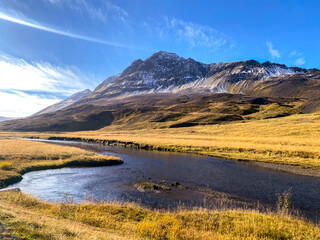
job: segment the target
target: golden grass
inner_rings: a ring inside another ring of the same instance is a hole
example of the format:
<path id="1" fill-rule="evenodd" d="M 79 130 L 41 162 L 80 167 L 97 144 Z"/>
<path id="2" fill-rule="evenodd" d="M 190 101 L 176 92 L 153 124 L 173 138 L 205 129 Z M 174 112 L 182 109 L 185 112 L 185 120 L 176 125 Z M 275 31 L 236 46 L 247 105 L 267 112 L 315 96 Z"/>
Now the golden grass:
<path id="1" fill-rule="evenodd" d="M 0 135 L 5 136 L 11 135 L 22 136 L 38 136 L 44 138 L 51 136 L 76 137 L 113 140 L 128 141 L 132 141 L 143 145 L 148 144 L 159 150 L 169 149 L 173 151 L 197 153 L 212 156 L 240 160 L 256 161 L 291 165 L 319 169 L 320 167 L 320 114 L 306 114 L 304 115 L 296 115 L 280 118 L 227 123 L 225 124 L 207 125 L 184 128 L 177 128 L 153 129 L 146 125 L 144 129 L 137 130 L 133 129 L 123 130 L 126 126 L 110 126 L 97 131 L 72 132 L 62 133 L 22 133 L 2 132 Z"/>
<path id="2" fill-rule="evenodd" d="M 320 227 L 311 223 L 291 216 L 282 211 L 266 213 L 262 213 L 252 210 L 222 210 L 210 211 L 205 209 L 195 210 L 159 211 L 148 210 L 132 204 L 108 203 L 85 203 L 76 205 L 71 202 L 60 204 L 53 204 L 40 201 L 32 197 L 21 194 L 8 193 L 0 195 L 0 222 L 4 223 L 17 235 L 26 239 L 205 239 L 320 239 Z M 96 131 L 57 133 L 23 133 L 1 132 L 0 136 L 20 136 L 26 137 L 37 136 L 43 138 L 47 138 L 51 136 L 70 137 L 131 141 L 141 144 L 151 144 L 156 149 L 167 149 L 235 159 L 249 160 L 294 165 L 319 169 L 320 165 L 320 114 L 311 114 L 309 115 L 295 115 L 282 118 L 250 121 L 172 129 L 154 129 L 147 126 L 143 129 L 132 129 L 122 130 L 121 126 L 112 126 Z M 56 146 L 43 143 L 15 140 L 1 139 L 0 144 L 0 178 L 6 174 L 11 177 L 20 175 L 19 171 L 29 164 L 51 164 L 67 160 L 73 157 L 88 156 L 92 154 L 75 148 Z"/>
<path id="3" fill-rule="evenodd" d="M 39 201 L 35 198 L 18 193 L 0 194 L 0 222 L 4 223 L 18 236 L 28 239 L 150 239 L 201 239 L 205 240 L 210 239 L 320 239 L 320 227 L 313 224 L 280 212 L 265 214 L 250 210 L 215 210 L 210 211 L 205 209 L 191 210 L 161 211 L 153 211 L 131 204 L 109 203 L 83 203 L 78 205 L 71 203 L 53 204 Z"/>
<path id="4" fill-rule="evenodd" d="M 118 158 L 99 155 L 86 151 L 72 147 L 61 146 L 38 142 L 16 139 L 0 139 L 0 187 L 3 187 L 7 185 L 21 180 L 21 174 L 31 171 L 54 168 L 82 166 L 96 166 L 118 164 L 123 162 Z"/>

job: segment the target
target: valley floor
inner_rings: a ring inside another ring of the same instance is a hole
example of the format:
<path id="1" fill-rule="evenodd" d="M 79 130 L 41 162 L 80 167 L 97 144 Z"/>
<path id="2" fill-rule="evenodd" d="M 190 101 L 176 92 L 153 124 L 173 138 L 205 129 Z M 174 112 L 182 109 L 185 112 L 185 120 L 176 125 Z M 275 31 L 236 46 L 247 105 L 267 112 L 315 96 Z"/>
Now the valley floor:
<path id="1" fill-rule="evenodd" d="M 7 226 L 8 235 L 13 234 L 22 239 L 320 239 L 320 227 L 306 220 L 295 217 L 289 214 L 288 201 L 284 196 L 280 199 L 278 211 L 267 211 L 261 213 L 253 210 L 239 209 L 235 210 L 225 209 L 210 210 L 202 209 L 182 209 L 174 211 L 163 210 L 159 211 L 146 209 L 137 205 L 112 202 L 75 204 L 68 200 L 60 204 L 47 203 L 21 193 L 0 193 L 0 226 Z M 181 151 L 237 159 L 295 165 L 318 170 L 320 153 L 319 144 L 320 123 L 317 115 L 298 115 L 279 119 L 275 119 L 197 127 L 173 129 L 143 129 L 119 130 L 121 126 L 115 126 L 92 132 L 54 133 L 14 133 L 2 132 L 1 136 L 39 137 L 43 138 L 54 136 L 77 137 L 99 139 L 108 139 L 137 142 L 141 145 L 153 145 L 154 149 L 166 149 L 172 151 Z M 28 167 L 29 171 L 50 167 L 61 167 L 65 161 L 97 158 L 94 154 L 70 147 L 63 147 L 43 143 L 9 139 L 0 139 L 1 177 L 4 182 L 6 177 L 21 175 Z M 101 161 L 121 161 L 108 158 Z"/>
<path id="2" fill-rule="evenodd" d="M 222 158 L 238 160 L 277 170 L 312 176 L 320 177 L 320 114 L 304 114 L 302 115 L 293 115 L 288 117 L 246 121 L 212 125 L 208 125 L 179 128 L 151 128 L 150 126 L 140 127 L 137 129 L 129 128 L 124 125 L 114 125 L 95 131 L 41 133 L 1 132 L 0 136 L 39 137 L 39 138 L 58 137 L 62 137 L 90 139 L 111 140 L 126 142 L 133 142 L 138 144 L 140 148 L 145 148 L 157 150 L 192 153 Z"/>

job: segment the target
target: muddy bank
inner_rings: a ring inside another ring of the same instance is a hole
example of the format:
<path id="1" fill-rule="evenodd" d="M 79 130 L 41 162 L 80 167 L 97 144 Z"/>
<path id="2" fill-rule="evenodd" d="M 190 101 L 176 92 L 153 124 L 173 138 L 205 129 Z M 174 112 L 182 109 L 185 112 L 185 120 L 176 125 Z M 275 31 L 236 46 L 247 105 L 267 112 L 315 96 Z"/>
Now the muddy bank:
<path id="1" fill-rule="evenodd" d="M 248 160 L 247 164 L 249 164 L 255 166 L 261 167 L 269 169 L 283 172 L 287 172 L 295 174 L 309 176 L 316 177 L 320 177 L 320 169 L 306 168 L 301 167 L 299 166 L 285 165 L 273 163 L 259 162 L 249 162 Z"/>
<path id="2" fill-rule="evenodd" d="M 128 148 L 140 149 L 149 150 L 168 151 L 174 151 L 174 149 L 169 147 L 165 148 L 166 147 L 156 147 L 152 145 L 148 144 L 141 144 L 129 141 L 108 140 L 94 139 L 90 138 L 70 137 L 58 137 L 54 136 L 56 137 L 49 137 L 48 140 L 55 140 L 66 141 L 79 142 L 94 143 L 106 145 L 111 146 L 120 146 Z"/>

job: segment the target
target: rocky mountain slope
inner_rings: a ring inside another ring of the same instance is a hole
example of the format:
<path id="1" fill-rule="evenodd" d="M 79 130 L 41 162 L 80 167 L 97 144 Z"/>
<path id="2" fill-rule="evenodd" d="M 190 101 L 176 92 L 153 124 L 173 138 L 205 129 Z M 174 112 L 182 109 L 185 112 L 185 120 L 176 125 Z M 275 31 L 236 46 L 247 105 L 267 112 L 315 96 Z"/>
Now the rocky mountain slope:
<path id="1" fill-rule="evenodd" d="M 48 113 L 56 112 L 57 111 L 67 107 L 81 99 L 92 93 L 89 89 L 87 89 L 76 93 L 72 95 L 66 99 L 48 107 L 36 113 L 31 116 L 32 117 L 43 114 Z"/>
<path id="2" fill-rule="evenodd" d="M 173 53 L 159 52 L 154 54 L 145 60 L 136 60 L 120 74 L 108 78 L 99 85 L 92 93 L 87 92 L 79 97 L 71 97 L 57 105 L 49 107 L 31 118 L 0 123 L 0 129 L 5 130 L 48 131 L 52 130 L 57 131 L 96 130 L 111 125 L 139 128 L 147 126 L 156 128 L 192 126 L 202 124 L 215 124 L 219 122 L 287 116 L 291 114 L 315 112 L 320 110 L 320 71 L 316 69 L 307 69 L 287 66 L 270 62 L 260 63 L 254 60 L 224 63 L 203 64 L 192 59 L 185 59 Z"/>
<path id="3" fill-rule="evenodd" d="M 165 93 L 190 92 L 204 92 L 223 93 L 246 94 L 247 92 L 254 95 L 257 90 L 259 92 L 262 84 L 275 78 L 285 78 L 292 75 L 299 74 L 305 75 L 314 71 L 296 67 L 288 67 L 284 65 L 267 62 L 261 64 L 254 60 L 225 63 L 218 63 L 206 64 L 198 62 L 192 59 L 185 59 L 173 53 L 163 52 L 158 52 L 143 61 L 139 59 L 135 61 L 126 69 L 122 73 L 107 79 L 97 87 L 91 95 L 87 97 L 87 101 L 101 98 L 124 97 L 141 94 L 150 93 Z"/>
<path id="4" fill-rule="evenodd" d="M 119 99 L 113 99 L 102 104 L 103 103 L 73 105 L 53 113 L 43 114 L 32 118 L 10 121 L 0 124 L 0 128 L 4 130 L 31 131 L 70 131 L 95 130 L 112 125 L 118 128 L 143 128 L 147 127 L 154 128 L 171 128 L 186 127 L 198 125 L 215 124 L 223 122 L 256 119 L 260 119 L 286 116 L 301 113 L 296 107 L 302 102 L 298 99 L 264 98 L 256 98 L 242 95 L 223 93 L 214 94 L 210 93 L 206 94 L 154 93 L 153 94 L 137 95 Z"/>

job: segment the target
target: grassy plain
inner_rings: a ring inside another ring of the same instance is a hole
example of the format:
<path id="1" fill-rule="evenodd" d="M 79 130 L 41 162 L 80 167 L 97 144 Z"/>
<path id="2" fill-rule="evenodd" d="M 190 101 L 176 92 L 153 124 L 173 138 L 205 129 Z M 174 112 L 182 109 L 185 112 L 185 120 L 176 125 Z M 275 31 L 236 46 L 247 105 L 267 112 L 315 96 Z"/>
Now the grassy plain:
<path id="1" fill-rule="evenodd" d="M 0 194 L 0 223 L 6 224 L 7 229 L 23 239 L 90 239 L 94 240 L 103 239 L 156 239 L 160 240 L 171 239 L 284 239 L 320 239 L 320 227 L 311 223 L 291 216 L 284 208 L 275 213 L 261 213 L 250 210 L 212 210 L 200 209 L 194 210 L 158 211 L 150 210 L 131 204 L 109 203 L 84 203 L 76 205 L 69 201 L 59 204 L 53 204 L 39 201 L 33 197 L 17 193 Z"/>
<path id="2" fill-rule="evenodd" d="M 235 210 L 222 209 L 216 210 L 197 209 L 195 210 L 157 211 L 146 209 L 136 205 L 111 202 L 99 203 L 84 203 L 76 205 L 67 198 L 65 203 L 55 204 L 40 201 L 32 197 L 19 193 L 1 193 L 0 198 L 0 225 L 5 224 L 11 232 L 24 239 L 207 239 L 320 239 L 320 226 L 290 215 L 285 205 L 280 206 L 278 211 L 259 213 L 258 211 L 241 209 Z M 59 133 L 1 132 L 0 136 L 11 136 L 47 138 L 51 136 L 74 137 L 128 141 L 152 145 L 154 149 L 197 153 L 206 155 L 251 161 L 260 161 L 319 169 L 320 165 L 320 114 L 310 114 L 308 115 L 294 115 L 282 118 L 245 121 L 213 125 L 197 126 L 186 128 L 158 128 L 154 126 L 148 126 L 123 130 L 124 126 L 115 125 L 96 131 L 72 132 Z M 97 155 L 78 149 L 22 140 L 0 139 L 0 177 L 2 181 L 16 175 L 21 177 L 21 173 L 39 169 L 65 166 L 67 162 L 94 161 L 102 161 Z M 106 157 L 103 161 L 111 159 Z"/>
<path id="3" fill-rule="evenodd" d="M 152 145 L 153 149 L 172 151 L 193 153 L 211 156 L 238 160 L 282 164 L 318 170 L 320 167 L 320 114 L 302 114 L 300 115 L 292 115 L 287 117 L 224 123 L 212 125 L 207 125 L 179 128 L 160 128 L 156 125 L 151 126 L 149 125 L 128 128 L 124 125 L 114 125 L 95 131 L 40 133 L 27 133 L 1 132 L 0 136 L 37 136 L 41 138 L 46 138 L 51 136 L 74 137 L 127 141 L 137 142 L 141 145 Z"/>
<path id="4" fill-rule="evenodd" d="M 39 170 L 68 167 L 95 166 L 103 166 L 123 163 L 121 159 L 115 157 L 111 157 L 94 154 L 94 153 L 71 147 L 58 146 L 39 142 L 30 141 L 15 139 L 0 139 L 0 187 L 4 187 L 10 184 L 20 181 L 22 177 L 21 175 L 27 172 Z"/>

